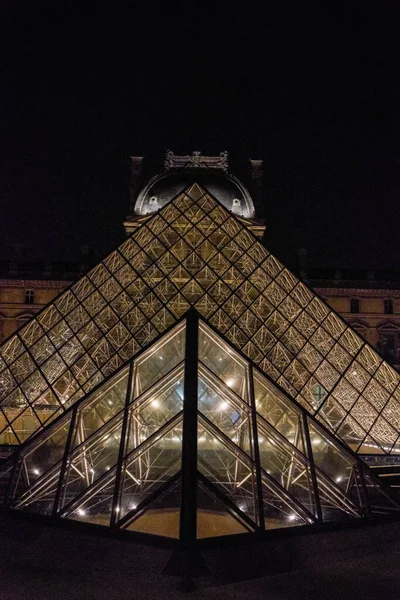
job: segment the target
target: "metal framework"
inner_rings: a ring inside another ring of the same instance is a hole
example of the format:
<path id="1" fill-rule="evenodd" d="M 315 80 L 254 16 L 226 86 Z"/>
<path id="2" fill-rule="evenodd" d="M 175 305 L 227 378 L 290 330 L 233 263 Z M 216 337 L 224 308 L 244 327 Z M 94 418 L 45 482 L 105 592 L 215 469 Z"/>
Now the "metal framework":
<path id="1" fill-rule="evenodd" d="M 213 327 L 291 396 L 354 450 L 360 453 L 395 453 L 400 451 L 400 375 L 327 305 L 269 253 L 245 225 L 199 185 L 193 184 L 145 222 L 119 247 L 87 274 L 65 291 L 0 347 L 0 444 L 20 444 L 63 413 L 181 318 L 193 306 Z"/>
<path id="2" fill-rule="evenodd" d="M 45 430 L 23 445 L 0 471 L 1 488 L 5 491 L 4 503 L 7 508 L 103 525 L 115 528 L 179 539 L 185 549 L 193 549 L 197 539 L 239 533 L 261 532 L 278 528 L 345 520 L 369 516 L 400 513 L 400 501 L 375 478 L 367 466 L 294 401 L 290 398 L 203 321 L 191 309 L 185 319 L 67 411 Z"/>

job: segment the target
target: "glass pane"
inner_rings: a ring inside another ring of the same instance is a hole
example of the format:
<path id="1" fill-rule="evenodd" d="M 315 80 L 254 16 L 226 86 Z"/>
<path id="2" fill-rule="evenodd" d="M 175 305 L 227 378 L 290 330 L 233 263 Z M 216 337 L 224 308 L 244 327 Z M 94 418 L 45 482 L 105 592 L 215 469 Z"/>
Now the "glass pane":
<path id="1" fill-rule="evenodd" d="M 16 468 L 13 485 L 13 497 L 19 496 L 30 486 L 52 467 L 63 458 L 65 447 L 70 425 L 71 417 L 70 413 L 62 422 L 48 432 L 43 434 L 39 439 L 32 443 L 30 447 L 21 455 Z"/>
<path id="2" fill-rule="evenodd" d="M 231 347 L 226 344 L 207 327 L 204 323 L 200 322 L 199 327 L 199 360 L 203 363 L 229 387 L 245 400 L 248 401 L 248 396 L 246 372 L 246 363 Z"/>
<path id="3" fill-rule="evenodd" d="M 136 370 L 134 391 L 135 397 L 137 397 L 159 380 L 179 363 L 184 359 L 185 347 L 185 323 L 181 323 L 180 325 L 154 345 L 135 362 L 135 366 Z"/>
<path id="4" fill-rule="evenodd" d="M 128 524 L 125 528 L 131 531 L 156 535 L 175 539 L 179 538 L 180 506 L 180 499 L 181 493 L 180 482 L 176 482 L 166 493 L 154 500 L 149 507 L 136 519 Z"/>
<path id="5" fill-rule="evenodd" d="M 117 375 L 91 395 L 83 404 L 79 409 L 73 442 L 73 448 L 80 444 L 101 427 L 123 408 L 125 404 L 127 386 L 129 371 L 128 366 Z"/>
<path id="6" fill-rule="evenodd" d="M 311 420 L 307 418 L 313 454 L 314 462 L 318 468 L 322 471 L 340 488 L 347 493 L 351 479 L 353 476 L 353 472 L 357 465 L 356 461 L 342 449 L 317 426 Z"/>
<path id="7" fill-rule="evenodd" d="M 346 520 L 350 518 L 360 517 L 362 513 L 360 506 L 356 505 L 351 497 L 343 492 L 337 485 L 332 483 L 331 481 L 318 471 L 317 472 L 317 480 L 323 520 L 326 521 L 339 521 Z M 354 499 L 354 495 L 352 492 L 351 494 Z"/>
<path id="8" fill-rule="evenodd" d="M 84 443 L 79 447 L 75 449 L 68 459 L 67 467 L 62 490 L 61 503 L 62 508 L 72 501 L 76 496 L 84 491 L 115 465 L 118 457 L 122 424 L 122 414 L 117 420 L 109 424 L 92 437 L 89 441 Z"/>
<path id="9" fill-rule="evenodd" d="M 210 431 L 205 423 L 198 423 L 198 469 L 204 475 L 215 485 L 237 506 L 253 520 L 257 520 L 255 483 L 254 468 L 250 460 L 243 456 L 235 453 L 234 444 L 230 449 L 223 440 L 218 438 L 215 431 Z"/>
<path id="10" fill-rule="evenodd" d="M 197 493 L 197 539 L 228 535 L 246 533 L 253 531 L 235 512 L 231 511 L 212 493 L 210 489 L 200 482 L 198 482 Z"/>
<path id="11" fill-rule="evenodd" d="M 209 376 L 200 365 L 200 370 L 198 384 L 198 407 L 201 413 L 205 415 L 208 419 L 236 444 L 244 450 L 251 456 L 253 456 L 251 423 L 251 416 L 249 406 L 241 401 L 217 380 Z"/>
<path id="12" fill-rule="evenodd" d="M 254 389 L 256 408 L 258 413 L 291 443 L 295 446 L 304 454 L 306 454 L 305 449 L 301 412 L 287 399 L 263 377 L 258 373 L 254 372 Z"/>
<path id="13" fill-rule="evenodd" d="M 109 526 L 110 522 L 115 482 L 115 475 L 108 477 L 98 485 L 94 491 L 92 491 L 89 497 L 84 499 L 76 506 L 72 512 L 65 516 L 70 519 L 92 523 L 100 525 Z"/>
<path id="14" fill-rule="evenodd" d="M 119 504 L 120 510 L 120 518 L 124 517 L 128 512 L 135 510 L 144 499 L 161 485 L 166 482 L 181 469 L 182 440 L 182 422 L 175 423 L 166 429 L 160 437 L 154 437 L 124 460 L 122 474 L 120 500 Z"/>
<path id="15" fill-rule="evenodd" d="M 184 375 L 183 364 L 173 371 L 167 379 L 160 382 L 153 387 L 132 403 L 129 409 L 129 416 L 126 446 L 125 454 L 127 454 L 142 443 L 150 436 L 171 419 L 179 412 L 183 409 L 183 393 Z"/>
<path id="16" fill-rule="evenodd" d="M 44 515 L 51 515 L 53 510 L 56 494 L 58 487 L 61 466 L 58 466 L 47 475 L 34 483 L 23 495 L 19 497 L 17 501 L 12 504 L 12 508 Z M 15 491 L 18 492 L 18 487 Z"/>
<path id="17" fill-rule="evenodd" d="M 310 466 L 308 460 L 293 447 L 280 437 L 259 417 L 257 417 L 258 436 L 261 466 L 273 479 L 311 514 L 316 514 L 316 505 L 311 476 Z"/>
<path id="18" fill-rule="evenodd" d="M 264 512 L 265 527 L 267 530 L 271 529 L 291 527 L 313 523 L 313 519 L 306 514 L 300 507 L 287 496 L 264 474 L 262 474 L 262 485 Z"/>

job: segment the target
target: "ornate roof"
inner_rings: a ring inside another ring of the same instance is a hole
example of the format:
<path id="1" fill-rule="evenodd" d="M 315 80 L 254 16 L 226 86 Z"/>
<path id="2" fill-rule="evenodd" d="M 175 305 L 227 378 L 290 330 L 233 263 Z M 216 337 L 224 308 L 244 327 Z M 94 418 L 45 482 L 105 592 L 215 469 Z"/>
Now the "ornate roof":
<path id="1" fill-rule="evenodd" d="M 156 212 L 185 189 L 191 184 L 198 183 L 214 196 L 229 210 L 235 214 L 247 218 L 254 218 L 255 214 L 254 204 L 249 192 L 239 179 L 228 172 L 228 157 L 227 152 L 223 152 L 218 156 L 204 156 L 196 150 L 192 155 L 178 156 L 168 150 L 164 164 L 165 172 L 158 174 L 149 181 L 138 194 L 134 207 L 134 215 L 141 216 Z"/>

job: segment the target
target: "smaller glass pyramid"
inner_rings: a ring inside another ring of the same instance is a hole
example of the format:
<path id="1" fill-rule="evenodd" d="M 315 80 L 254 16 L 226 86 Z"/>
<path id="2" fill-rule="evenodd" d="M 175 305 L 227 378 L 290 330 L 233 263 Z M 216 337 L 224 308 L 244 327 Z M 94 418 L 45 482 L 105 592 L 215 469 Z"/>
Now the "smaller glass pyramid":
<path id="1" fill-rule="evenodd" d="M 400 512 L 400 502 L 392 492 L 384 487 L 360 459 L 215 331 L 192 309 L 180 322 L 74 405 L 45 429 L 19 448 L 0 471 L 5 506 L 9 508 L 169 538 L 193 539 L 257 532 L 268 530 Z"/>

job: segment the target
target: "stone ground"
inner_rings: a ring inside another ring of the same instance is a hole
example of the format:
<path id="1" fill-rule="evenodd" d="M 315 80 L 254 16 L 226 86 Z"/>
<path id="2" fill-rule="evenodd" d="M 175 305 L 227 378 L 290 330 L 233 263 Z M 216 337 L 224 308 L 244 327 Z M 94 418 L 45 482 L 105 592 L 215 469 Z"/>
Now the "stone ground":
<path id="1" fill-rule="evenodd" d="M 12 521 L 0 518 L 0 600 L 134 600 L 186 598 L 216 600 L 265 598 L 271 600 L 291 600 L 302 599 L 343 600 L 347 599 L 366 600 L 398 600 L 400 596 L 400 547 L 399 524 L 390 524 L 375 530 L 373 543 L 368 541 L 368 536 L 354 537 L 354 547 L 351 541 L 351 534 L 330 533 L 324 539 L 317 535 L 302 537 L 296 551 L 309 555 L 303 568 L 295 568 L 293 561 L 287 561 L 291 571 L 268 576 L 261 576 L 245 581 L 229 582 L 226 569 L 222 576 L 214 575 L 196 580 L 196 589 L 188 594 L 179 578 L 161 574 L 170 556 L 169 550 L 62 529 L 53 528 L 36 523 Z M 222 556 L 231 550 L 221 549 L 205 557 L 214 572 Z M 230 578 L 235 577 L 234 552 L 228 561 Z M 289 543 L 283 542 L 282 561 Z M 257 546 L 252 552 L 258 552 Z"/>

